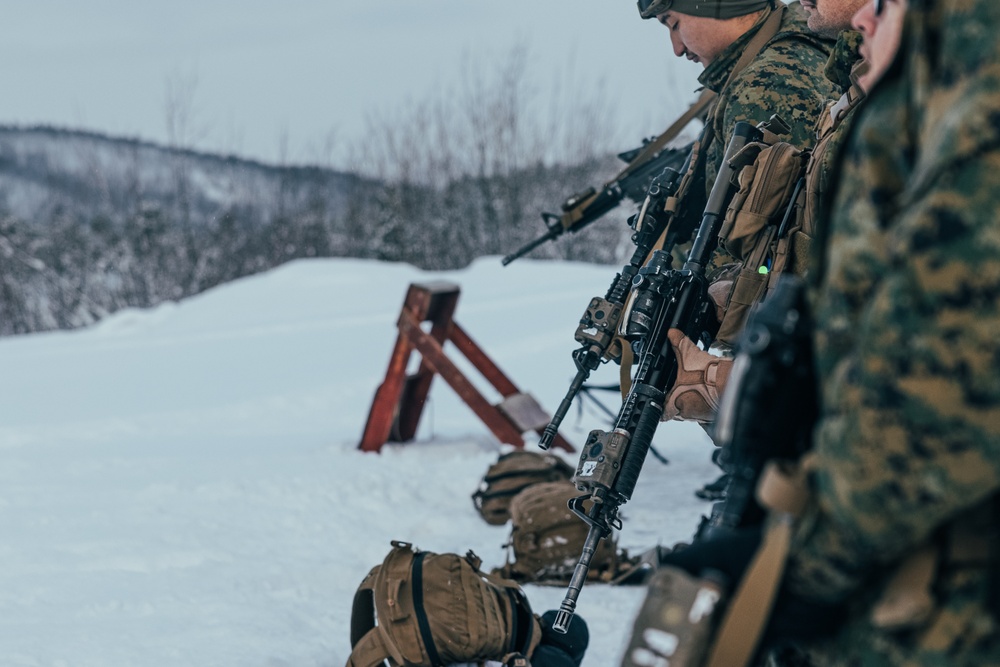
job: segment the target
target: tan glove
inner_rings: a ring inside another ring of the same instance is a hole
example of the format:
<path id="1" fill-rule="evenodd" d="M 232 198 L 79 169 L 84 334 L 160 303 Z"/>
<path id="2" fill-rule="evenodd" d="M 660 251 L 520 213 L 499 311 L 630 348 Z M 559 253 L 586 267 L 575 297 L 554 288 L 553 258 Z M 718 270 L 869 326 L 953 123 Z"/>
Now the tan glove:
<path id="1" fill-rule="evenodd" d="M 702 350 L 679 329 L 669 329 L 668 336 L 678 360 L 679 366 L 676 380 L 666 399 L 661 421 L 672 420 L 687 420 L 705 423 L 714 421 L 719 404 L 719 399 L 724 389 L 732 368 L 733 359 L 714 356 Z"/>
<path id="2" fill-rule="evenodd" d="M 733 280 L 720 280 L 711 284 L 708 288 L 707 292 L 713 303 L 718 324 L 721 324 L 725 316 L 728 299 L 733 287 Z"/>

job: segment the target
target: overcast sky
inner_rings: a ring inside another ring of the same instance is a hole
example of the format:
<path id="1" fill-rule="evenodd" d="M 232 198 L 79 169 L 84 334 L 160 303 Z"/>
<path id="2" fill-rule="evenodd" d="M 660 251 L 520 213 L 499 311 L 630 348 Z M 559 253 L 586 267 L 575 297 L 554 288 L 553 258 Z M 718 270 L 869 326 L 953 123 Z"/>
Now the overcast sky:
<path id="1" fill-rule="evenodd" d="M 234 153 L 266 161 L 312 162 L 327 153 L 319 148 L 332 136 L 335 153 L 362 133 L 365 115 L 404 105 L 458 80 L 463 60 L 486 65 L 507 59 L 517 43 L 528 48 L 531 76 L 539 92 L 560 78 L 583 88 L 592 80 L 613 100 L 624 148 L 660 131 L 693 100 L 697 67 L 672 57 L 666 30 L 652 21 L 641 21 L 632 0 L 493 0 L 175 0 L 155 3 L 145 0 L 33 0 L 6 4 L 0 27 L 1 88 L 0 123 L 45 124 L 94 130 L 163 142 L 167 140 L 167 100 L 188 97 L 197 148 Z"/>

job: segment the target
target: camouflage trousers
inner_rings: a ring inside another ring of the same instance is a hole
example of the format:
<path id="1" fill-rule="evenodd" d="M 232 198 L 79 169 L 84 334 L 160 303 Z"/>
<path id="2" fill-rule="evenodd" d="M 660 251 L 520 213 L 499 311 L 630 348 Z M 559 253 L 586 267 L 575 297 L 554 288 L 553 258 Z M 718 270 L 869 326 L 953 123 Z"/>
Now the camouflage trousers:
<path id="1" fill-rule="evenodd" d="M 819 645 L 807 647 L 808 663 L 816 667 L 873 667 L 880 666 L 933 667 L 1000 667 L 1000 625 L 991 607 L 991 578 L 988 569 L 966 567 L 943 572 L 936 582 L 935 591 L 939 603 L 928 619 L 908 627 L 890 631 L 874 627 L 863 610 L 866 605 L 861 605 L 860 613 L 851 615 L 852 620 L 831 640 Z"/>

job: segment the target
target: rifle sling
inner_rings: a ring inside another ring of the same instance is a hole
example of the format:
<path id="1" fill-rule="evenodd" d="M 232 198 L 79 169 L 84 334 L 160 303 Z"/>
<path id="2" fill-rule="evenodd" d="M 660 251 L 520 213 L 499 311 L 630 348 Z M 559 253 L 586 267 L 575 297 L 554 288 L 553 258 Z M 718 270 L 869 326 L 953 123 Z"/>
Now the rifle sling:
<path id="1" fill-rule="evenodd" d="M 762 506 L 770 510 L 774 519 L 767 525 L 762 542 L 733 595 L 716 633 L 705 667 L 746 667 L 753 656 L 765 628 L 782 579 L 790 548 L 794 520 L 803 512 L 809 497 L 805 466 L 771 461 L 765 465 L 755 492 Z"/>
<path id="2" fill-rule="evenodd" d="M 585 198 L 571 209 L 563 213 L 560 219 L 561 226 L 567 230 L 573 227 L 583 216 L 588 207 L 598 198 L 600 193 L 614 186 L 649 161 L 672 140 L 676 138 L 689 123 L 696 118 L 703 118 L 714 101 L 716 94 L 708 89 L 704 89 L 699 97 L 689 108 L 662 133 L 644 147 L 641 152 L 612 179 L 603 185 L 600 191 Z"/>
<path id="3" fill-rule="evenodd" d="M 704 88 L 698 99 L 690 106 L 688 110 L 670 125 L 667 129 L 648 144 L 642 150 L 610 183 L 617 182 L 625 178 L 633 171 L 648 161 L 671 141 L 676 138 L 685 127 L 694 119 L 703 117 L 716 97 L 716 92 Z"/>
<path id="4" fill-rule="evenodd" d="M 787 516 L 773 522 L 766 530 L 762 543 L 742 578 L 733 598 L 729 603 L 706 662 L 706 667 L 744 667 L 749 664 L 761 637 L 779 587 L 791 542 L 792 522 Z"/>

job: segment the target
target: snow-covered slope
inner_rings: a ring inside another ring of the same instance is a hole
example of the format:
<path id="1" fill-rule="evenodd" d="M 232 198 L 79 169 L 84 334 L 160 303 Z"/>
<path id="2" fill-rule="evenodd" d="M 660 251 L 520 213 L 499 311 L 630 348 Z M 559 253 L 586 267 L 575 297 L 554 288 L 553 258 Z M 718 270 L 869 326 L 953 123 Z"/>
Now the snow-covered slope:
<path id="1" fill-rule="evenodd" d="M 415 443 L 387 446 L 379 456 L 356 450 L 375 389 L 384 375 L 402 299 L 410 281 L 451 280 L 463 288 L 455 318 L 514 381 L 552 411 L 572 378 L 573 330 L 590 297 L 604 293 L 613 275 L 609 267 L 521 260 L 504 269 L 496 258 L 486 258 L 459 272 L 428 274 L 408 266 L 349 260 L 303 260 L 151 311 L 125 311 L 85 330 L 0 339 L 0 660 L 0 666 L 339 666 L 348 660 L 350 601 L 361 578 L 387 553 L 390 539 L 404 539 L 434 552 L 475 550 L 488 566 L 502 564 L 508 528 L 488 526 L 475 514 L 469 497 L 499 448 L 489 432 L 441 379 L 436 379 Z M 632 502 L 625 506 L 621 545 L 634 550 L 688 538 L 706 507 L 691 491 L 713 476 L 708 439 L 696 425 L 672 423 L 662 425 L 654 445 L 672 461 L 667 467 L 650 457 Z M 592 644 L 584 664 L 593 667 L 617 664 L 643 589 L 587 586 L 577 609 L 591 626 Z M 607 426 L 600 414 L 569 415 L 562 433 L 578 445 L 590 429 Z M 526 591 L 537 613 L 559 605 L 563 588 L 528 586 Z M 594 381 L 614 382 L 615 371 L 604 367 Z"/>

